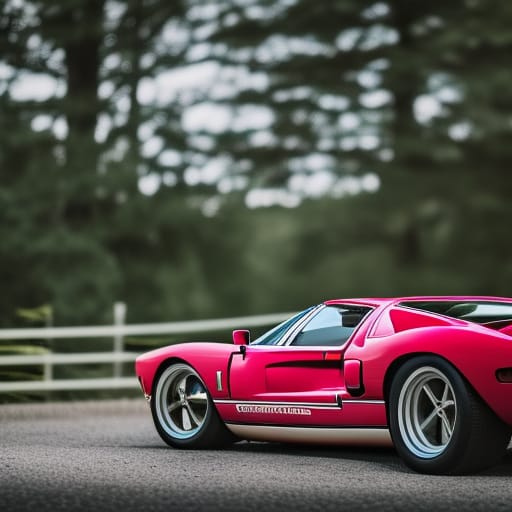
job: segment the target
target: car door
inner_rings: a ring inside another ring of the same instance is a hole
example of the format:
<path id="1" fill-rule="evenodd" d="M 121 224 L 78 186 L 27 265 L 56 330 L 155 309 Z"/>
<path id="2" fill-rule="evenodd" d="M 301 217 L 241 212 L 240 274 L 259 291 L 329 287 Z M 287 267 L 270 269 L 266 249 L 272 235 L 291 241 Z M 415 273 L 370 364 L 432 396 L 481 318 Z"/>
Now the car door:
<path id="1" fill-rule="evenodd" d="M 343 399 L 347 397 L 343 369 L 343 354 L 348 341 L 354 330 L 353 326 L 343 325 L 343 313 L 347 313 L 346 308 L 335 306 L 322 306 L 287 340 L 285 345 L 248 345 L 242 353 L 233 356 L 229 373 L 229 386 L 231 399 L 237 402 L 237 411 L 245 422 L 263 422 L 269 424 L 307 424 L 338 425 L 343 422 Z"/>

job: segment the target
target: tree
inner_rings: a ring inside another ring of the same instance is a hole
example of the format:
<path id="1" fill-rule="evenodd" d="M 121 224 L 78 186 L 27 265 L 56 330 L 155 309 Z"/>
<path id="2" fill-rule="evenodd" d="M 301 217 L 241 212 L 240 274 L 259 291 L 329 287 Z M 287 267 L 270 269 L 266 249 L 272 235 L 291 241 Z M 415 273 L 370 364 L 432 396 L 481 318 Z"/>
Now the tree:
<path id="1" fill-rule="evenodd" d="M 345 0 L 314 2 L 303 0 L 181 0 L 133 0 L 5 1 L 0 9 L 0 130 L 1 220 L 0 272 L 6 292 L 0 300 L 0 322 L 12 325 L 16 309 L 52 304 L 56 323 L 109 322 L 112 302 L 121 299 L 128 303 L 128 321 L 210 316 L 293 307 L 333 294 L 379 294 L 458 291 L 506 294 L 512 268 L 500 261 L 510 248 L 507 220 L 510 216 L 510 103 L 511 8 L 495 0 L 441 2 Z M 36 75 L 47 87 L 23 97 L 23 84 Z"/>
<path id="2" fill-rule="evenodd" d="M 459 274 L 459 290 L 466 281 L 475 289 L 506 290 L 488 275 L 470 280 L 467 276 L 478 263 L 474 260 L 484 254 L 491 261 L 507 246 L 506 224 L 497 217 L 510 213 L 505 199 L 511 180 L 503 171 L 510 161 L 510 150 L 503 142 L 511 130 L 507 112 L 510 94 L 505 86 L 511 75 L 505 60 L 510 51 L 510 35 L 506 28 L 511 18 L 510 8 L 493 2 L 425 2 L 393 0 L 385 3 L 340 1 L 336 2 L 262 2 L 226 2 L 214 40 L 230 45 L 223 58 L 231 64 L 240 63 L 267 76 L 268 88 L 244 91 L 230 101 L 236 105 L 248 102 L 271 105 L 275 120 L 263 151 L 255 146 L 253 133 L 233 134 L 229 144 L 254 163 L 256 184 L 269 187 L 312 183 L 297 176 L 319 173 L 311 161 L 311 155 L 341 181 L 325 180 L 330 186 L 324 192 L 342 195 L 343 180 L 376 172 L 381 185 L 370 207 L 372 220 L 363 224 L 373 236 L 360 236 L 356 244 L 369 239 L 384 242 L 394 255 L 394 273 L 404 266 L 417 270 L 435 268 L 441 280 L 449 273 Z M 362 194 L 348 217 L 351 223 L 361 209 L 356 206 L 369 203 Z M 314 246 L 334 248 L 327 235 L 317 235 L 325 242 Z M 226 147 L 226 133 L 218 139 L 218 147 Z M 467 225 L 467 210 L 472 209 L 473 223 Z M 477 226 L 477 236 L 467 237 L 467 231 Z M 485 226 L 490 222 L 494 229 L 491 237 Z M 482 181 L 487 191 L 482 200 Z M 307 197 L 311 190 L 298 190 Z"/>

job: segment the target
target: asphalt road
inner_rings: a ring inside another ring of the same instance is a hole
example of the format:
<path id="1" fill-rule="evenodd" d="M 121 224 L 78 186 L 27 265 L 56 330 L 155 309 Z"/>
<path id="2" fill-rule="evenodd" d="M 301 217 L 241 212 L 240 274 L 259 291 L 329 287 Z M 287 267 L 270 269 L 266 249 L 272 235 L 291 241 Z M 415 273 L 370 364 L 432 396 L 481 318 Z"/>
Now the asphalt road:
<path id="1" fill-rule="evenodd" d="M 240 443 L 224 451 L 181 451 L 166 447 L 154 431 L 147 405 L 142 399 L 137 401 L 119 401 L 32 405 L 0 405 L 0 511 L 105 511 L 116 510 L 144 512 L 163 510 L 170 512 L 214 510 L 266 512 L 276 510 L 290 512 L 344 510 L 373 511 L 401 510 L 414 511 L 512 511 L 512 451 L 508 452 L 502 464 L 481 474 L 463 477 L 441 477 L 415 474 L 406 468 L 392 449 L 321 449 L 259 443 Z"/>

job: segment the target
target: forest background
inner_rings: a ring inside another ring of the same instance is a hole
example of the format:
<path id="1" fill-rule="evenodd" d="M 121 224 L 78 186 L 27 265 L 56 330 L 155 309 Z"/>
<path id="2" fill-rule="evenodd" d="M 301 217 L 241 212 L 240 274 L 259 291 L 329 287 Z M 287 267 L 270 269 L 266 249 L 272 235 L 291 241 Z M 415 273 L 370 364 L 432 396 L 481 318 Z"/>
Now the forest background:
<path id="1" fill-rule="evenodd" d="M 327 298 L 405 294 L 478 294 L 511 295 L 512 250 L 512 3 L 495 0 L 272 0 L 1 0 L 0 11 L 0 326 L 111 324 L 113 302 L 127 304 L 127 321 L 140 323 L 242 315 L 299 309 Z"/>

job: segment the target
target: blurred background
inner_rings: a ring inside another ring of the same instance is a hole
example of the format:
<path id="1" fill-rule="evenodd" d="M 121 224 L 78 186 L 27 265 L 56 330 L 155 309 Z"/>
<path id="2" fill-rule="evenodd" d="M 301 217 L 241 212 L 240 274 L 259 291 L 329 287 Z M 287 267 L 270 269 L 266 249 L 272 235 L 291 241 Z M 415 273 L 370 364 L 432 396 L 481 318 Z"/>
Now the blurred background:
<path id="1" fill-rule="evenodd" d="M 381 1 L 351 0 L 1 0 L 0 13 L 0 325 L 6 327 L 112 324 L 113 303 L 124 302 L 128 324 L 245 315 L 298 309 L 327 298 L 405 294 L 511 294 L 512 136 L 512 3 L 499 0 L 399 0 Z"/>

